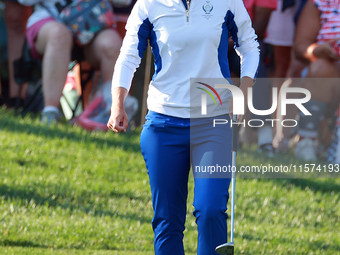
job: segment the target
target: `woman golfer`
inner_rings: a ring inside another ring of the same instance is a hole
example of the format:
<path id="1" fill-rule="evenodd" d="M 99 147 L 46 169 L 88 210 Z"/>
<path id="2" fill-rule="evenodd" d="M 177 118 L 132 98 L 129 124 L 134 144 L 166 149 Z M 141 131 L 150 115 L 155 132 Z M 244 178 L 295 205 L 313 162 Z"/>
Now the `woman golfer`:
<path id="1" fill-rule="evenodd" d="M 124 100 L 129 90 L 134 73 L 140 62 L 149 40 L 155 60 L 155 73 L 149 87 L 147 103 L 149 111 L 141 135 L 141 147 L 148 171 L 151 189 L 154 214 L 152 222 L 154 233 L 154 247 L 156 255 L 184 255 L 183 232 L 185 228 L 187 189 L 189 171 L 191 166 L 195 175 L 195 183 L 194 214 L 198 228 L 198 242 L 197 255 L 215 255 L 215 247 L 227 241 L 227 211 L 228 191 L 231 173 L 214 175 L 224 167 L 231 165 L 231 128 L 227 125 L 212 125 L 215 118 L 230 121 L 229 115 L 232 111 L 229 103 L 231 96 L 231 91 L 218 89 L 214 81 L 227 83 L 230 76 L 227 54 L 229 37 L 233 39 L 237 51 L 241 57 L 241 89 L 245 95 L 248 87 L 252 86 L 259 62 L 259 52 L 255 34 L 248 14 L 241 0 L 138 0 L 133 9 L 126 26 L 127 32 L 115 68 L 112 84 L 112 92 L 113 102 L 108 127 L 116 132 L 127 131 L 128 121 L 124 108 Z M 215 104 L 210 95 L 214 96 Z"/>

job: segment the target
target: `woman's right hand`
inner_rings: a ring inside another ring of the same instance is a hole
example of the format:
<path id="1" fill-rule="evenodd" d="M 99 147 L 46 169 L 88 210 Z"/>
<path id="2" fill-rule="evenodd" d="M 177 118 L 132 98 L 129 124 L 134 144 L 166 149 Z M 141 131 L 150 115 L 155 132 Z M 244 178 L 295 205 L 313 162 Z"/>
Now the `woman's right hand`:
<path id="1" fill-rule="evenodd" d="M 122 131 L 126 132 L 128 125 L 128 117 L 126 113 L 124 108 L 112 107 L 111 110 L 111 114 L 109 120 L 107 124 L 108 128 L 117 133 L 121 132 Z"/>

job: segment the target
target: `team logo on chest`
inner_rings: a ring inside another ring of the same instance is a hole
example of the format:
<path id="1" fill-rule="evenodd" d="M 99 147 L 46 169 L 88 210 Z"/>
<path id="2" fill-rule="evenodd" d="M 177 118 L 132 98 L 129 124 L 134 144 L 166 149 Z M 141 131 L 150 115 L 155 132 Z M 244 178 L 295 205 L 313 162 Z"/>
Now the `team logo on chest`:
<path id="1" fill-rule="evenodd" d="M 202 8 L 205 13 L 203 16 L 207 19 L 210 19 L 213 15 L 211 13 L 213 10 L 214 9 L 212 3 L 211 5 L 210 1 L 206 1 L 206 2 L 202 7 Z"/>

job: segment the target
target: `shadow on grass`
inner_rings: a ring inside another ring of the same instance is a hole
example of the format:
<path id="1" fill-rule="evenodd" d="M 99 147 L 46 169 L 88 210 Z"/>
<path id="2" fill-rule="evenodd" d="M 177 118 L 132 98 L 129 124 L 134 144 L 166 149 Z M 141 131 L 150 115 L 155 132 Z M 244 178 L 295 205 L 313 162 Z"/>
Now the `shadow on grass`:
<path id="1" fill-rule="evenodd" d="M 340 184 L 336 183 L 336 179 L 272 179 L 272 181 L 284 187 L 288 187 L 292 185 L 301 189 L 302 190 L 306 190 L 308 187 L 308 189 L 313 191 L 314 192 L 329 193 L 333 192 L 338 193 L 340 192 Z"/>
<path id="2" fill-rule="evenodd" d="M 12 132 L 32 134 L 50 139 L 62 138 L 66 139 L 80 143 L 91 143 L 95 144 L 98 148 L 111 147 L 119 147 L 126 151 L 139 152 L 140 148 L 139 144 L 131 143 L 129 138 L 137 134 L 130 132 L 118 135 L 116 141 L 114 137 L 107 139 L 100 138 L 91 136 L 90 132 L 86 133 L 85 135 L 77 133 L 70 127 L 63 130 L 54 126 L 50 127 L 42 125 L 34 125 L 25 123 L 21 123 L 14 118 L 5 118 L 1 119 L 0 126 L 0 130 L 7 129 Z"/>
<path id="3" fill-rule="evenodd" d="M 264 240 L 263 237 L 259 236 L 255 236 L 250 234 L 244 234 L 241 236 L 236 233 L 235 234 L 236 238 L 240 237 L 244 240 L 260 242 L 268 241 L 272 242 L 275 241 L 276 243 L 285 244 L 291 244 L 293 248 L 294 246 L 294 242 L 297 240 L 286 238 L 277 238 Z M 335 243 L 329 244 L 326 243 L 321 241 L 312 241 L 308 246 L 310 254 L 312 254 L 312 251 L 318 252 L 323 251 L 331 251 L 333 252 L 340 251 L 340 246 Z M 335 253 L 333 254 L 337 254 L 339 253 Z M 326 253 L 329 254 L 331 253 Z"/>
<path id="4" fill-rule="evenodd" d="M 43 248 L 48 248 L 47 246 L 39 244 L 34 243 L 30 241 L 24 240 L 20 240 L 12 241 L 14 240 L 3 239 L 5 240 L 0 240 L 0 246 L 4 246 L 21 247 L 26 247 Z"/>
<path id="5" fill-rule="evenodd" d="M 6 185 L 0 184 L 0 196 L 2 196 L 6 199 L 19 199 L 23 200 L 22 206 L 27 206 L 31 201 L 35 204 L 41 206 L 56 207 L 60 207 L 64 209 L 68 209 L 71 211 L 82 211 L 87 214 L 95 216 L 109 216 L 113 218 L 120 218 L 139 221 L 142 223 L 150 223 L 152 219 L 148 217 L 143 216 L 137 213 L 128 213 L 124 212 L 107 210 L 105 209 L 95 208 L 95 204 L 91 201 L 85 201 L 86 198 L 93 197 L 96 193 L 91 193 L 84 191 L 81 192 L 80 199 L 78 198 L 66 197 L 65 193 L 61 194 L 56 194 L 43 196 L 39 194 L 34 190 L 29 190 L 19 189 L 15 187 L 10 187 Z M 126 193 L 110 192 L 110 198 L 127 198 L 130 200 L 137 200 L 146 201 L 143 198 L 135 196 L 131 192 Z M 48 190 L 48 187 L 42 188 L 42 190 Z M 66 191 L 63 187 L 58 189 Z M 51 191 L 55 190 L 50 187 Z"/>
<path id="6" fill-rule="evenodd" d="M 324 251 L 331 250 L 332 252 L 339 251 L 340 251 L 340 246 L 336 244 L 328 244 L 324 242 L 320 241 L 313 241 L 311 245 L 310 250 L 318 251 L 322 250 Z M 333 253 L 336 254 L 340 254 L 338 253 Z"/>

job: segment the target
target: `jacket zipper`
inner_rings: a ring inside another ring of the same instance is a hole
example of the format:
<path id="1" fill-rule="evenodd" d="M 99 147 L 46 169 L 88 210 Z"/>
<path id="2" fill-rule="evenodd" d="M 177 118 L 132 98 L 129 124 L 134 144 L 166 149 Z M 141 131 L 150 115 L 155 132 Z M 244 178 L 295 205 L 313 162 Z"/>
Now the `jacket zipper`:
<path id="1" fill-rule="evenodd" d="M 188 0 L 186 0 L 187 6 L 187 8 L 184 4 L 182 0 L 182 2 L 185 8 L 186 8 L 186 12 L 187 22 L 189 22 L 189 15 L 190 1 Z"/>
<path id="2" fill-rule="evenodd" d="M 191 1 L 187 0 L 187 12 L 186 10 L 187 16 L 187 22 L 189 22 L 189 14 L 190 2 Z"/>

